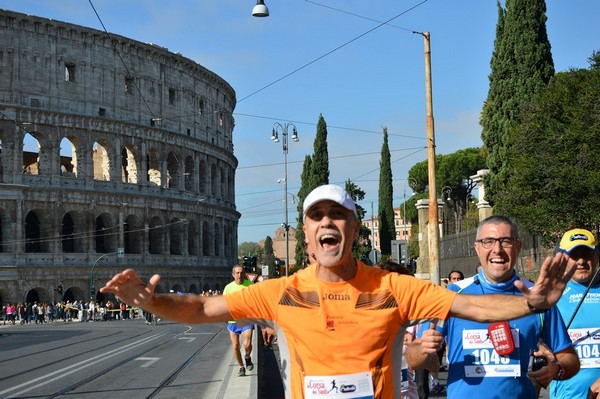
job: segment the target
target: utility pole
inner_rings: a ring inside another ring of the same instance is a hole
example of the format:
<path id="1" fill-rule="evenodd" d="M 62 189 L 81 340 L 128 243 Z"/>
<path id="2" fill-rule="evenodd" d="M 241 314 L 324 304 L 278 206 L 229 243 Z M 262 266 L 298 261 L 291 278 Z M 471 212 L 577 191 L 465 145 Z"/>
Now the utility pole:
<path id="1" fill-rule="evenodd" d="M 426 120 L 427 138 L 429 201 L 428 216 L 428 232 L 429 264 L 431 281 L 436 284 L 440 285 L 439 262 L 439 237 L 437 196 L 435 166 L 435 141 L 432 92 L 431 63 L 430 36 L 430 32 L 423 32 L 424 42 L 426 98 Z"/>

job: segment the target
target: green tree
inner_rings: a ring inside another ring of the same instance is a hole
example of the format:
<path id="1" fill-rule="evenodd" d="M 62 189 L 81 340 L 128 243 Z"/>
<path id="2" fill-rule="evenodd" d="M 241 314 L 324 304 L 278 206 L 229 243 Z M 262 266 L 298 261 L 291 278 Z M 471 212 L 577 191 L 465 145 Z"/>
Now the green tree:
<path id="1" fill-rule="evenodd" d="M 250 254 L 259 257 L 259 255 L 262 255 L 263 251 L 259 244 L 255 242 L 242 242 L 242 243 L 238 245 L 238 258 L 244 258 L 242 257 L 247 256 Z"/>
<path id="2" fill-rule="evenodd" d="M 600 153 L 597 146 L 600 140 L 600 69 L 590 58 L 590 69 L 574 69 L 556 74 L 546 89 L 540 93 L 522 110 L 522 122 L 513 137 L 514 143 L 511 155 L 513 168 L 512 178 L 507 187 L 503 200 L 496 205 L 495 212 L 507 214 L 517 220 L 522 227 L 533 233 L 542 236 L 548 244 L 569 228 L 582 227 L 598 232 L 600 201 L 598 194 L 600 190 Z"/>
<path id="3" fill-rule="evenodd" d="M 310 179 L 311 190 L 321 185 L 329 183 L 329 163 L 327 139 L 327 126 L 322 113 L 319 117 L 317 125 L 317 130 L 314 142 L 314 147 L 311 166 Z"/>
<path id="4" fill-rule="evenodd" d="M 383 128 L 383 143 L 381 151 L 380 159 L 378 203 L 378 228 L 380 241 L 380 248 L 382 256 L 391 255 L 391 241 L 396 239 L 396 233 L 394 220 L 395 218 L 393 207 L 393 183 L 391 165 L 391 157 L 388 144 L 388 135 L 387 128 Z"/>
<path id="5" fill-rule="evenodd" d="M 304 200 L 311 190 L 310 187 L 310 175 L 312 159 L 310 155 L 305 155 L 301 177 L 301 186 L 297 195 L 299 200 L 297 206 L 298 214 L 297 221 L 295 254 L 295 264 L 297 268 L 303 267 L 306 262 L 305 237 L 303 230 L 303 204 Z"/>
<path id="6" fill-rule="evenodd" d="M 368 254 L 371 249 L 370 230 L 362 222 L 367 211 L 360 205 L 356 202 L 364 200 L 365 192 L 358 186 L 348 179 L 345 183 L 345 191 L 351 196 L 355 203 L 360 225 L 359 235 L 358 239 L 353 242 L 352 250 L 353 256 L 363 261 L 368 260 Z"/>
<path id="7" fill-rule="evenodd" d="M 494 48 L 491 60 L 490 84 L 487 98 L 484 105 L 480 122 L 482 127 L 482 138 L 488 154 L 487 163 L 490 172 L 485 176 L 486 200 L 493 204 L 499 203 L 506 194 L 506 185 L 510 178 L 513 170 L 509 156 L 513 142 L 511 138 L 519 122 L 519 109 L 522 104 L 529 101 L 545 87 L 554 74 L 554 66 L 551 53 L 551 49 L 546 30 L 546 7 L 545 0 L 506 0 L 506 9 L 502 8 L 498 1 L 498 18 Z"/>
<path id="8" fill-rule="evenodd" d="M 271 236 L 266 236 L 264 243 L 264 248 L 263 263 L 269 267 L 269 276 L 273 276 L 273 273 L 275 265 L 275 258 L 273 248 L 273 242 Z"/>
<path id="9" fill-rule="evenodd" d="M 479 170 L 485 168 L 486 162 L 481 148 L 466 148 L 447 155 L 436 154 L 436 186 L 438 190 L 438 197 L 444 200 L 445 211 L 449 214 L 447 220 L 453 220 L 454 229 L 457 233 L 462 230 L 460 221 L 466 219 L 468 208 L 468 199 L 476 185 L 470 177 Z M 428 167 L 426 159 L 414 165 L 409 171 L 409 180 L 411 187 L 417 195 L 407 200 L 406 208 L 407 212 L 407 217 L 412 223 L 417 221 L 417 212 L 415 206 L 416 201 L 429 196 L 420 194 L 428 192 Z M 447 186 L 450 190 L 445 190 L 442 197 L 442 190 Z"/>
<path id="10" fill-rule="evenodd" d="M 298 208 L 298 221 L 296 237 L 296 244 L 295 257 L 296 267 L 302 267 L 306 262 L 306 258 L 304 236 L 302 229 L 303 225 L 303 212 L 302 205 L 306 197 L 312 190 L 321 185 L 329 183 L 329 164 L 327 138 L 327 126 L 324 117 L 320 113 L 317 125 L 317 130 L 313 147 L 313 156 L 305 158 L 303 167 L 301 188 L 298 194 L 299 203 Z"/>

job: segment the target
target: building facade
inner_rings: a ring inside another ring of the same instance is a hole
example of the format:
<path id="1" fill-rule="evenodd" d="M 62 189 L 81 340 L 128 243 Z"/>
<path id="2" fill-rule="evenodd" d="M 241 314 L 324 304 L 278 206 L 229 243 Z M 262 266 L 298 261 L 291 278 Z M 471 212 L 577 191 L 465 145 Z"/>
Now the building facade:
<path id="1" fill-rule="evenodd" d="M 401 210 L 399 207 L 393 209 L 394 213 L 394 224 L 396 232 L 396 240 L 404 240 L 408 241 L 411 235 L 411 223 L 407 220 L 403 220 Z M 378 217 L 374 215 L 367 217 L 361 223 L 371 231 L 369 238 L 373 244 L 374 249 L 380 251 L 379 230 Z"/>
<path id="2" fill-rule="evenodd" d="M 233 150 L 235 91 L 225 80 L 193 61 L 159 46 L 63 22 L 0 10 L 0 303 L 38 301 L 105 299 L 97 291 L 109 277 L 125 268 L 135 268 L 145 279 L 158 272 L 163 277 L 157 291 L 199 292 L 205 289 L 221 289 L 231 278 L 231 267 L 237 260 L 237 226 L 240 215 L 235 206 L 235 171 L 238 163 Z M 55 289 L 59 284 L 64 288 L 60 295 Z"/>

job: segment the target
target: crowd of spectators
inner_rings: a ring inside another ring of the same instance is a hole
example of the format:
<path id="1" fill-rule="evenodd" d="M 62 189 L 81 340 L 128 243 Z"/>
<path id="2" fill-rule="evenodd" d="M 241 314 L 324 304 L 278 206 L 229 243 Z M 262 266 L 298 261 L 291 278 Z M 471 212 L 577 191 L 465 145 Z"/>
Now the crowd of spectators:
<path id="1" fill-rule="evenodd" d="M 98 303 L 92 300 L 87 303 L 81 300 L 75 301 L 67 301 L 55 303 L 30 302 L 18 303 L 10 303 L 2 306 L 2 325 L 13 325 L 38 324 L 51 323 L 56 321 L 69 322 L 84 322 L 118 320 L 132 319 L 140 316 L 137 308 L 131 308 L 122 303 L 114 303 L 110 301 Z"/>

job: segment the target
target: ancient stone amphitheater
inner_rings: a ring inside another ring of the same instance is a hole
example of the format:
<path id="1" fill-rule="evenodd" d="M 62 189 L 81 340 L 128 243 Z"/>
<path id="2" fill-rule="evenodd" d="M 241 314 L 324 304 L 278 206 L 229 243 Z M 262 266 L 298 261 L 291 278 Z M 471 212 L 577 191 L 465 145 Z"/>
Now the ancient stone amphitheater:
<path id="1" fill-rule="evenodd" d="M 234 179 L 237 162 L 233 152 L 235 92 L 226 81 L 197 63 L 165 48 L 69 23 L 0 10 L 0 304 L 39 301 L 106 299 L 96 291 L 114 273 L 131 266 L 146 278 L 157 272 L 163 276 L 158 291 L 197 292 L 222 288 L 231 278 L 230 269 L 237 258 L 237 224 L 240 216 L 235 207 Z"/>

